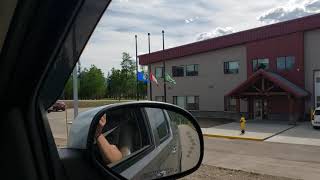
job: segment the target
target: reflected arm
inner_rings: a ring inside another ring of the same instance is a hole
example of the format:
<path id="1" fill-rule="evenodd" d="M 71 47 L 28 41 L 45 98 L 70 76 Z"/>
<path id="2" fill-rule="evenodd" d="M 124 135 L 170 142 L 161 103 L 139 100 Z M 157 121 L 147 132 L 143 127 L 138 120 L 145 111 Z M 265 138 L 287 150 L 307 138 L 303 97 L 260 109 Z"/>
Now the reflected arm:
<path id="1" fill-rule="evenodd" d="M 100 152 L 105 163 L 109 162 L 113 163 L 118 161 L 122 159 L 122 154 L 119 150 L 115 145 L 111 145 L 105 137 L 102 134 L 98 136 L 97 140 L 97 144 L 99 148 Z"/>

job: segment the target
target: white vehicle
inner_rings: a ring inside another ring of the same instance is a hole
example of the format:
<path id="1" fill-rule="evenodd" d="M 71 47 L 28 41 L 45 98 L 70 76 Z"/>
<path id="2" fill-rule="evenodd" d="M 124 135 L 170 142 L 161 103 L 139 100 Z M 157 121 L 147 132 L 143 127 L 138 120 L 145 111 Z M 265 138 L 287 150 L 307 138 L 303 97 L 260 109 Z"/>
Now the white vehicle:
<path id="1" fill-rule="evenodd" d="M 312 122 L 312 124 L 315 129 L 320 128 L 320 107 L 316 108 L 316 109 L 313 114 L 313 118 L 311 122 Z"/>

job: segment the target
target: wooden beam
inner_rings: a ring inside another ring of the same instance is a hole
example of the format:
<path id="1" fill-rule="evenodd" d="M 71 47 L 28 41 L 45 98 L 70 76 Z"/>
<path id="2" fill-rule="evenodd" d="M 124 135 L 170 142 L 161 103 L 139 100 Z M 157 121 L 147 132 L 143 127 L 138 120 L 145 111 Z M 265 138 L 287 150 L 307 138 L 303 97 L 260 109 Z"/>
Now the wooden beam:
<path id="1" fill-rule="evenodd" d="M 288 93 L 284 92 L 269 92 L 265 93 L 255 92 L 243 92 L 245 93 L 241 93 L 240 95 L 245 96 L 265 96 L 280 95 L 288 95 Z"/>
<path id="2" fill-rule="evenodd" d="M 288 93 L 286 92 L 268 92 L 265 94 L 270 95 L 288 95 Z"/>
<path id="3" fill-rule="evenodd" d="M 273 85 L 267 89 L 266 92 L 268 92 L 274 88 L 276 86 Z"/>
<path id="4" fill-rule="evenodd" d="M 259 92 L 261 92 L 263 91 L 255 86 L 252 87 Z"/>

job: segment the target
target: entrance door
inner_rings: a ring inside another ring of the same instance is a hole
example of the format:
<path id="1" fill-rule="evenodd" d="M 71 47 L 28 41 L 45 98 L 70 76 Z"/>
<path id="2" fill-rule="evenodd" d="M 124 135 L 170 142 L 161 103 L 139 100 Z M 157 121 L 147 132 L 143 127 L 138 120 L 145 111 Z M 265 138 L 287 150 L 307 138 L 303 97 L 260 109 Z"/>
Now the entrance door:
<path id="1" fill-rule="evenodd" d="M 255 99 L 254 104 L 254 119 L 262 120 L 262 116 L 263 114 L 262 109 L 263 111 L 262 104 L 262 99 Z"/>
<path id="2" fill-rule="evenodd" d="M 263 119 L 267 119 L 268 115 L 268 109 L 267 111 L 268 103 L 266 99 L 255 99 L 254 102 L 254 119 L 262 120 Z"/>

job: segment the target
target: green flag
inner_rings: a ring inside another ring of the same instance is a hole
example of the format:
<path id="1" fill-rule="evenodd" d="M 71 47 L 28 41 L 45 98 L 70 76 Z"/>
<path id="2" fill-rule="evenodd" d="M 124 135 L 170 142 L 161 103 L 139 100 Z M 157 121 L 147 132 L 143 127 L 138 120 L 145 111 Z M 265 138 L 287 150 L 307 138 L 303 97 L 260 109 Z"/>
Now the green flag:
<path id="1" fill-rule="evenodd" d="M 165 81 L 173 84 L 176 84 L 176 81 L 168 74 L 166 74 L 165 77 Z"/>

